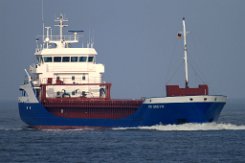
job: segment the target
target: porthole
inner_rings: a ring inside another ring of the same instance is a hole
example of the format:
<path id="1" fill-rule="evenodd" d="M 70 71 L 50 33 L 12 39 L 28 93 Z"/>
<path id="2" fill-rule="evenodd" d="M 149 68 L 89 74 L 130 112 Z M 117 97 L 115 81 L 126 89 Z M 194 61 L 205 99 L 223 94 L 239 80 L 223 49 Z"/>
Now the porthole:
<path id="1" fill-rule="evenodd" d="M 204 98 L 204 101 L 207 101 L 207 98 Z"/>
<path id="2" fill-rule="evenodd" d="M 190 98 L 190 101 L 193 101 L 193 98 Z"/>

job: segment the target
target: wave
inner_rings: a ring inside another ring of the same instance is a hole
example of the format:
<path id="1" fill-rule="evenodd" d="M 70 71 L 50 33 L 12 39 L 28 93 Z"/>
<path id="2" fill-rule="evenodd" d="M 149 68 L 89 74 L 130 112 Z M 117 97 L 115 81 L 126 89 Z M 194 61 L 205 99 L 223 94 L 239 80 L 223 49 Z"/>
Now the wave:
<path id="1" fill-rule="evenodd" d="M 111 129 L 113 130 L 146 130 L 165 131 L 209 131 L 228 130 L 245 130 L 245 125 L 240 125 L 229 123 L 218 123 L 212 122 L 214 123 L 189 123 L 178 125 L 162 125 L 162 124 L 151 126 L 130 127 L 117 127 Z M 41 131 L 87 131 L 96 131 L 105 129 L 109 129 L 107 128 L 99 128 L 87 127 L 83 127 L 85 128 L 66 129 L 41 129 Z M 0 127 L 0 131 L 12 131 L 31 130 L 36 130 L 31 128 L 25 127 Z"/>
<path id="2" fill-rule="evenodd" d="M 0 126 L 0 131 L 18 131 L 25 130 L 22 128 L 17 128 L 5 127 L 1 128 Z"/>
<path id="3" fill-rule="evenodd" d="M 92 128 L 88 127 L 85 127 L 87 128 L 62 128 L 58 129 L 60 128 L 54 129 L 35 129 L 33 130 L 38 130 L 48 132 L 67 132 L 72 131 L 72 132 L 76 131 L 74 132 L 89 131 L 96 131 L 100 129 L 96 128 L 90 127 Z"/>
<path id="4" fill-rule="evenodd" d="M 209 131 L 214 130 L 212 131 L 219 130 L 245 130 L 245 125 L 239 125 L 228 123 L 198 123 L 200 124 L 192 123 L 185 123 L 187 124 L 175 125 L 158 125 L 150 126 L 132 127 L 125 127 L 113 128 L 113 130 L 138 130 L 148 130 L 165 131 Z"/>

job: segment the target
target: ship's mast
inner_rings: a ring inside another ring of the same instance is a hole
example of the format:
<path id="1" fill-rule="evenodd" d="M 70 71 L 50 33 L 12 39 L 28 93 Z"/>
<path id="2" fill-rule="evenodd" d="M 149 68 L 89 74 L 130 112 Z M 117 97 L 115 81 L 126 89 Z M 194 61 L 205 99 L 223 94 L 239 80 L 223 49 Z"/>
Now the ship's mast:
<path id="1" fill-rule="evenodd" d="M 182 19 L 183 28 L 183 32 L 184 48 L 184 58 L 185 74 L 185 87 L 187 88 L 189 87 L 188 83 L 189 84 L 188 67 L 188 63 L 187 50 L 187 34 L 186 29 L 185 18 Z"/>
<path id="2" fill-rule="evenodd" d="M 63 27 L 69 26 L 62 23 L 69 20 L 65 20 L 63 17 L 63 15 L 59 15 L 61 16 L 54 21 L 59 22 L 59 24 L 54 26 L 58 26 L 60 29 L 60 41 L 64 40 L 63 39 Z"/>

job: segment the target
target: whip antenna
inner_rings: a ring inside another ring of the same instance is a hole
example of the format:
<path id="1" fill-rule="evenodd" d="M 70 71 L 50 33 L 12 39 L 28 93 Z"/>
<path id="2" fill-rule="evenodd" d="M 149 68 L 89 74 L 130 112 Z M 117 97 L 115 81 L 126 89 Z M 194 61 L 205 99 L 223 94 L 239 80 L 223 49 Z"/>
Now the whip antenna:
<path id="1" fill-rule="evenodd" d="M 43 38 L 43 42 L 44 40 L 44 29 L 45 31 L 44 27 L 45 29 L 44 24 L 44 10 L 43 12 L 44 4 L 44 0 L 42 0 L 42 24 L 43 28 L 42 26 Z"/>

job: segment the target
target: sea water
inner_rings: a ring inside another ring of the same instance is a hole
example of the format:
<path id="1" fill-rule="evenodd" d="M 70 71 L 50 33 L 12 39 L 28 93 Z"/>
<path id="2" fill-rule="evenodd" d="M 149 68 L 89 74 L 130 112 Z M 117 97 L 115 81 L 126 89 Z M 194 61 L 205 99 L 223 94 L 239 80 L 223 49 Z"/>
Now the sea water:
<path id="1" fill-rule="evenodd" d="M 200 124 L 166 125 L 157 125 L 149 127 L 127 128 L 97 129 L 88 128 L 86 129 L 62 130 L 38 130 L 29 128 L 19 119 L 17 102 L 1 102 L 0 107 L 0 162 L 41 162 L 72 162 L 76 163 L 85 162 L 143 162 L 162 162 L 167 163 L 184 162 L 188 163 L 195 162 L 228 162 L 241 163 L 245 162 L 245 102 L 242 100 L 229 100 L 221 114 L 218 122 L 214 123 Z"/>

